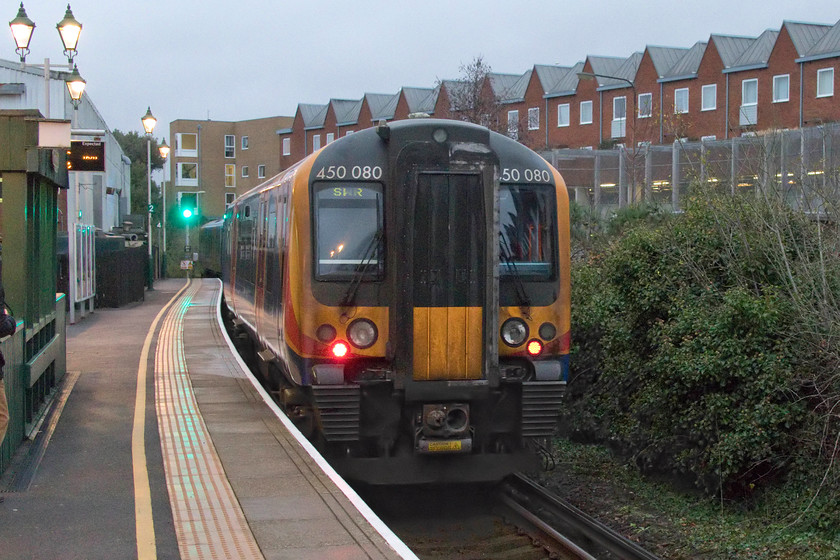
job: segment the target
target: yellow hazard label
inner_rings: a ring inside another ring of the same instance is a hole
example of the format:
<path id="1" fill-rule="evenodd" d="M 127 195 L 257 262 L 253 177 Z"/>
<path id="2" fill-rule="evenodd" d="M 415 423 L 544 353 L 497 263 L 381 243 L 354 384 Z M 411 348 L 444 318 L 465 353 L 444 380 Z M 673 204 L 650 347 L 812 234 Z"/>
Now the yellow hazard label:
<path id="1" fill-rule="evenodd" d="M 462 442 L 459 440 L 454 440 L 450 441 L 428 441 L 428 448 L 430 452 L 443 452 L 460 451 L 462 447 Z"/>

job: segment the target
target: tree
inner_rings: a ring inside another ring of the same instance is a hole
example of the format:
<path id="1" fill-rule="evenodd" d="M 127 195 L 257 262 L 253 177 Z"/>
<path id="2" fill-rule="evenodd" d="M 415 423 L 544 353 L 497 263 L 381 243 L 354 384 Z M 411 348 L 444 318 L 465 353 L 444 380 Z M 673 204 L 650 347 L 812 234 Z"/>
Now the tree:
<path id="1" fill-rule="evenodd" d="M 468 64 L 462 63 L 459 68 L 460 75 L 457 80 L 444 82 L 439 80 L 438 85 L 445 85 L 449 98 L 452 117 L 465 121 L 485 126 L 499 132 L 507 133 L 507 126 L 500 124 L 501 103 L 494 93 L 490 83 L 492 69 L 483 59 L 482 55 L 478 55 Z"/>
<path id="2" fill-rule="evenodd" d="M 145 135 L 138 134 L 135 130 L 125 133 L 114 129 L 113 134 L 126 155 L 131 161 L 130 173 L 131 181 L 131 191 L 130 212 L 146 214 L 147 205 L 147 144 Z M 152 136 L 151 141 L 151 170 L 162 169 L 165 160 L 160 156 L 158 140 Z M 159 214 L 160 199 L 157 186 L 153 181 L 152 198 L 156 209 L 153 216 L 153 222 L 155 222 L 155 215 Z"/>

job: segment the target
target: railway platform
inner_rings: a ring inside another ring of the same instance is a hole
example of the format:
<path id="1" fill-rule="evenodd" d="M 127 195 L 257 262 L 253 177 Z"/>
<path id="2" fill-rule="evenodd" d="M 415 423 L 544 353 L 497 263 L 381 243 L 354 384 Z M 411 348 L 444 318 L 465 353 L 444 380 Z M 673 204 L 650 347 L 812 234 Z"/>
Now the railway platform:
<path id="1" fill-rule="evenodd" d="M 416 558 L 312 448 L 253 379 L 223 333 L 217 309 L 222 285 L 216 280 L 169 279 L 157 282 L 143 303 L 120 309 L 101 309 L 67 329 L 67 373 L 35 438 L 24 444 L 0 482 L 0 559 L 180 558 L 185 559 L 381 559 Z"/>

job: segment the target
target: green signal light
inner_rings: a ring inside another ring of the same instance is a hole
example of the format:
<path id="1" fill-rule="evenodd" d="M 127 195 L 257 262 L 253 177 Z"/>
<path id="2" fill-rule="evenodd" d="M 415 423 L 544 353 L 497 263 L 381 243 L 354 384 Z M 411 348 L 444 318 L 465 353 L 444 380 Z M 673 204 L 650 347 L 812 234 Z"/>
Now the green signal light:
<path id="1" fill-rule="evenodd" d="M 192 210 L 188 209 L 184 209 L 186 210 L 183 210 L 183 214 L 184 218 L 188 218 L 192 217 L 193 213 Z"/>

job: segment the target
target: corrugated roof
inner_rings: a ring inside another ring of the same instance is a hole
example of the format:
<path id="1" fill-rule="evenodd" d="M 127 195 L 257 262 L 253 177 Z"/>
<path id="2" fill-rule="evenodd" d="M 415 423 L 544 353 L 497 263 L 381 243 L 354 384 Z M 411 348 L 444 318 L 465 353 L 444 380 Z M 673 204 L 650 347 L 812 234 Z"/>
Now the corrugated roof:
<path id="1" fill-rule="evenodd" d="M 525 95 L 533 70 L 529 70 L 524 73 L 512 84 L 508 88 L 502 92 L 502 96 L 499 98 L 500 102 L 516 102 L 524 100 Z"/>
<path id="2" fill-rule="evenodd" d="M 332 105 L 336 120 L 337 125 L 342 125 L 357 124 L 359 114 L 362 104 L 362 100 L 351 100 L 331 99 L 330 104 Z"/>
<path id="3" fill-rule="evenodd" d="M 600 89 L 613 89 L 630 87 L 628 81 L 633 84 L 640 63 L 643 55 L 639 52 L 635 52 L 626 59 L 615 71 L 609 74 L 621 79 L 607 78 L 599 77 Z"/>
<path id="4" fill-rule="evenodd" d="M 437 85 L 432 91 L 424 100 L 422 100 L 418 106 L 418 111 L 427 113 L 431 115 L 433 114 L 435 109 L 440 91 L 440 85 Z"/>
<path id="5" fill-rule="evenodd" d="M 746 50 L 750 48 L 757 39 L 748 37 L 739 36 L 713 35 L 711 37 L 710 42 L 714 42 L 725 69 L 731 68 L 743 54 Z"/>
<path id="6" fill-rule="evenodd" d="M 436 88 L 427 88 L 406 87 L 402 88 L 402 92 L 406 99 L 409 113 L 425 112 L 427 113 L 434 110 L 434 104 L 432 104 L 430 108 L 427 103 L 435 89 Z"/>
<path id="7" fill-rule="evenodd" d="M 399 98 L 399 93 L 395 94 L 381 94 L 365 93 L 365 99 L 368 104 L 371 114 L 372 121 L 376 122 L 382 119 L 388 120 L 393 118 Z"/>
<path id="8" fill-rule="evenodd" d="M 523 87 L 522 83 L 524 74 L 509 74 L 489 73 L 487 76 L 490 82 L 492 90 L 497 99 L 504 101 L 518 100 L 524 98 L 524 93 L 527 86 L 527 82 L 530 78 L 530 70 L 525 73 L 527 76 Z"/>
<path id="9" fill-rule="evenodd" d="M 579 80 L 578 73 L 583 71 L 584 66 L 584 62 L 580 61 L 571 67 L 568 71 L 552 88 L 546 95 L 546 97 L 552 97 L 566 95 L 571 95 L 575 93 L 578 85 Z"/>
<path id="10" fill-rule="evenodd" d="M 682 57 L 690 50 L 687 48 L 665 47 L 655 46 L 647 46 L 647 50 L 653 63 L 658 78 L 664 77 L 669 70 L 682 59 Z"/>
<path id="11" fill-rule="evenodd" d="M 451 111 L 455 110 L 454 103 L 455 98 L 463 95 L 467 87 L 467 82 L 459 80 L 441 80 L 441 87 L 447 89 L 449 101 L 449 110 Z"/>
<path id="12" fill-rule="evenodd" d="M 615 57 L 593 56 L 591 55 L 586 58 L 590 63 L 593 73 L 605 75 L 614 75 L 627 59 L 619 57 Z M 598 87 L 607 85 L 610 79 L 600 77 L 596 77 Z"/>
<path id="13" fill-rule="evenodd" d="M 312 104 L 298 104 L 298 110 L 300 111 L 304 124 L 304 129 L 323 127 L 328 107 L 328 105 Z"/>
<path id="14" fill-rule="evenodd" d="M 697 42 L 660 78 L 660 81 L 668 81 L 692 77 L 696 77 L 697 72 L 708 44 L 705 42 Z"/>
<path id="15" fill-rule="evenodd" d="M 820 38 L 806 54 L 803 58 L 806 60 L 813 60 L 836 56 L 840 53 L 840 21 L 839 21 Z"/>
<path id="16" fill-rule="evenodd" d="M 535 65 L 532 72 L 536 73 L 544 94 L 548 94 L 552 90 L 554 85 L 558 83 L 568 72 L 570 68 L 557 65 Z"/>
<path id="17" fill-rule="evenodd" d="M 787 29 L 799 57 L 804 56 L 832 27 L 831 25 L 794 22 L 785 21 L 782 26 Z"/>
<path id="18" fill-rule="evenodd" d="M 723 71 L 725 72 L 766 67 L 774 46 L 779 35 L 779 31 L 771 30 L 766 30 L 751 44 L 733 64 L 731 68 Z"/>

